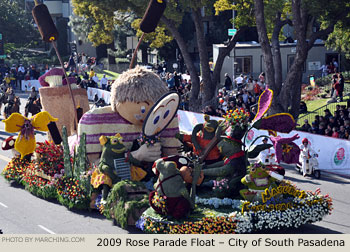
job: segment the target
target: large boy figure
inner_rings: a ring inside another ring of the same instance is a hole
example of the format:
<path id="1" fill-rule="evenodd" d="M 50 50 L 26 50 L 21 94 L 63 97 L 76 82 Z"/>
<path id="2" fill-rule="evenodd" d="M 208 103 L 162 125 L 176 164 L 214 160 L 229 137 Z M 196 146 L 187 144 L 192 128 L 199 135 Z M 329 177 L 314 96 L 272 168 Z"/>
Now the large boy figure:
<path id="1" fill-rule="evenodd" d="M 135 68 L 127 71 L 120 75 L 118 79 L 113 83 L 111 93 L 111 106 L 93 109 L 84 114 L 79 123 L 78 131 L 79 135 L 86 132 L 86 144 L 88 157 L 90 162 L 94 162 L 99 159 L 101 151 L 101 146 L 99 140 L 100 135 L 111 136 L 120 133 L 123 139 L 125 146 L 130 150 L 134 140 L 138 138 L 142 131 L 142 125 L 149 110 L 156 101 L 163 95 L 168 92 L 166 85 L 156 74 L 142 67 L 136 66 Z M 160 134 L 161 142 L 152 146 L 142 145 L 138 150 L 131 152 L 132 156 L 139 161 L 153 162 L 162 156 L 177 154 L 177 149 L 181 143 L 175 138 L 175 134 L 179 131 L 177 118 L 175 117 L 168 127 Z"/>

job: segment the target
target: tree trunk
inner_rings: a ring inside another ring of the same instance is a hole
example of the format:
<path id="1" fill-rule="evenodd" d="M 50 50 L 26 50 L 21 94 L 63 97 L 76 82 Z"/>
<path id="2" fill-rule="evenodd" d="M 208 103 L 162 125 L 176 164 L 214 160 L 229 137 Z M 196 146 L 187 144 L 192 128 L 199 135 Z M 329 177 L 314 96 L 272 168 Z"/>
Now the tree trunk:
<path id="1" fill-rule="evenodd" d="M 266 80 L 265 80 L 268 85 L 273 91 L 277 90 L 277 94 L 280 88 L 279 86 L 280 84 L 275 82 L 275 76 L 274 61 L 269 40 L 267 35 L 267 31 L 265 22 L 264 11 L 264 5 L 263 0 L 255 0 L 255 13 L 257 29 L 262 52 L 265 65 L 265 74 Z M 275 96 L 271 105 L 270 113 L 275 113 L 281 111 L 281 107 Z"/>
<path id="2" fill-rule="evenodd" d="M 213 72 L 212 81 L 216 86 L 219 84 L 220 80 L 220 75 L 223 64 L 226 56 L 228 56 L 235 46 L 238 39 L 240 38 L 241 34 L 243 34 L 248 27 L 241 27 L 231 39 L 228 44 L 227 47 L 220 48 L 218 56 L 215 63 L 215 67 Z"/>
<path id="3" fill-rule="evenodd" d="M 176 41 L 179 47 L 188 71 L 189 71 L 192 85 L 190 99 L 190 106 L 191 110 L 198 111 L 199 111 L 199 109 L 198 102 L 199 104 L 198 98 L 200 86 L 199 80 L 196 69 L 194 65 L 190 55 L 187 49 L 187 45 L 183 38 L 174 24 L 172 20 L 165 18 L 167 17 L 162 16 L 161 19 L 162 21 L 167 27 Z"/>
<path id="4" fill-rule="evenodd" d="M 216 85 L 212 82 L 210 69 L 209 65 L 209 61 L 208 54 L 204 32 L 201 11 L 199 8 L 192 10 L 192 15 L 195 26 L 196 32 L 197 43 L 199 52 L 200 63 L 201 67 L 201 73 L 203 84 L 203 89 L 202 105 L 206 104 L 208 102 L 210 103 L 212 99 L 215 95 L 216 87 Z"/>
<path id="5" fill-rule="evenodd" d="M 115 57 L 114 55 L 110 54 L 108 54 L 108 48 L 112 50 L 114 52 L 116 50 L 115 47 L 114 40 L 112 43 L 107 45 L 108 62 L 109 65 L 113 65 L 116 64 Z"/>

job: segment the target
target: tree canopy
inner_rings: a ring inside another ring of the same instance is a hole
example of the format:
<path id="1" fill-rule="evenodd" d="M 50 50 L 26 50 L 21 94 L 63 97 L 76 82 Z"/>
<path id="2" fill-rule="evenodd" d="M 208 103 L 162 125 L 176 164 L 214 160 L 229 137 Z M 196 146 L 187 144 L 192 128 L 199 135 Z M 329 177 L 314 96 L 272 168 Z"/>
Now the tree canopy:
<path id="1" fill-rule="evenodd" d="M 23 1 L 17 0 L 0 0 L 0 31 L 3 35 L 3 39 L 5 43 L 10 43 L 23 44 L 28 43 L 39 38 L 37 29 L 33 26 L 33 20 L 31 14 L 26 12 L 24 9 Z"/>

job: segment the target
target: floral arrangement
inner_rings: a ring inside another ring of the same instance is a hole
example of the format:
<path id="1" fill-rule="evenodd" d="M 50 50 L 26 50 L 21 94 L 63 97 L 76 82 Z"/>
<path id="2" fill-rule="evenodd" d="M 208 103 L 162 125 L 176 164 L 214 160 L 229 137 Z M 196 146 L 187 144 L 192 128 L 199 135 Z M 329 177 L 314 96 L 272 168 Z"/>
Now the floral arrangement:
<path id="1" fill-rule="evenodd" d="M 224 196 L 229 188 L 229 180 L 226 178 L 224 178 L 220 180 L 213 180 L 213 186 L 212 188 L 215 195 L 220 195 Z"/>
<path id="2" fill-rule="evenodd" d="M 31 162 L 26 159 L 22 159 L 19 157 L 14 157 L 6 166 L 2 172 L 2 174 L 6 180 L 11 181 L 13 181 L 20 184 L 21 182 L 22 184 L 22 179 L 25 173 L 26 173 L 27 167 Z"/>
<path id="3" fill-rule="evenodd" d="M 275 204 L 283 202 L 291 202 L 294 207 L 283 210 L 259 211 L 245 211 L 239 210 L 229 211 L 225 211 L 219 208 L 230 206 L 231 205 L 234 210 L 240 207 L 246 202 L 227 198 L 222 200 L 213 198 L 209 199 L 196 198 L 196 204 L 204 205 L 197 209 L 187 218 L 181 222 L 170 221 L 157 214 L 150 208 L 146 210 L 136 224 L 137 227 L 147 233 L 196 234 L 227 233 L 247 233 L 258 232 L 264 230 L 272 230 L 292 227 L 297 228 L 304 224 L 319 221 L 326 215 L 331 213 L 332 209 L 332 199 L 327 195 L 321 195 L 319 188 L 314 192 L 308 191 L 305 198 L 292 197 L 284 198 L 272 198 L 265 204 Z M 254 206 L 262 203 L 257 202 L 247 202 Z M 215 209 L 208 209 L 204 206 L 214 206 Z M 283 184 L 294 186 L 289 182 L 283 182 Z"/>
<path id="4" fill-rule="evenodd" d="M 80 182 L 77 178 L 73 177 L 69 177 L 63 176 L 56 181 L 56 186 L 58 195 L 58 199 L 61 204 L 66 206 L 69 208 L 88 209 L 89 197 L 86 196 L 86 193 Z"/>
<path id="5" fill-rule="evenodd" d="M 242 204 L 242 200 L 232 199 L 228 198 L 224 198 L 222 199 L 214 197 L 212 198 L 204 198 L 196 197 L 195 202 L 197 204 L 205 206 L 212 206 L 217 209 L 218 208 L 221 206 L 230 206 L 234 209 L 239 209 Z"/>
<path id="6" fill-rule="evenodd" d="M 243 129 L 248 125 L 249 117 L 250 117 L 250 113 L 245 111 L 243 108 L 239 108 L 241 109 L 230 110 L 223 116 L 228 124 L 233 128 L 237 126 Z"/>
<path id="7" fill-rule="evenodd" d="M 158 142 L 160 142 L 160 137 L 159 135 L 152 137 L 154 138 L 149 138 L 142 134 L 141 135 L 137 140 L 140 145 L 146 144 L 147 146 L 151 146 Z"/>
<path id="8" fill-rule="evenodd" d="M 56 187 L 55 187 L 53 182 L 52 177 L 46 175 L 41 167 L 37 167 L 39 166 L 34 162 L 28 166 L 22 180 L 23 184 L 28 191 L 35 195 L 43 198 L 48 199 L 56 198 L 57 196 Z"/>
<path id="9" fill-rule="evenodd" d="M 61 146 L 57 145 L 56 145 L 52 142 L 51 142 L 46 141 L 42 143 L 37 143 L 37 147 L 35 150 L 35 154 L 34 152 L 36 166 L 41 168 L 46 175 L 53 177 L 56 175 L 54 174 L 60 174 L 64 172 L 64 168 L 63 151 Z"/>
<path id="10" fill-rule="evenodd" d="M 167 213 L 166 204 L 166 198 L 168 197 L 160 195 L 156 192 L 155 193 L 152 199 L 152 203 L 153 203 L 155 207 L 160 208 L 163 213 L 165 214 Z"/>

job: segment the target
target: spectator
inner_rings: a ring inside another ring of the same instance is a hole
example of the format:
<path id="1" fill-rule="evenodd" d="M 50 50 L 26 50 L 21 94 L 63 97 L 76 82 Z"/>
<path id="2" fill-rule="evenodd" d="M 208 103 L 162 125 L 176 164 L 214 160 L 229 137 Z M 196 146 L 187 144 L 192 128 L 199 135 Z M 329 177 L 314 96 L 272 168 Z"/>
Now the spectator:
<path id="1" fill-rule="evenodd" d="M 98 87 L 99 79 L 97 76 L 97 74 L 95 74 L 91 79 L 93 83 L 94 86 L 97 87 Z"/>
<path id="2" fill-rule="evenodd" d="M 102 89 L 105 90 L 106 90 L 108 81 L 108 79 L 107 79 L 105 74 L 104 74 L 100 81 Z"/>
<path id="3" fill-rule="evenodd" d="M 339 133 L 338 132 L 337 127 L 333 127 L 332 129 L 333 133 L 332 132 L 332 137 L 337 138 L 339 137 Z"/>
<path id="4" fill-rule="evenodd" d="M 166 82 L 168 86 L 168 89 L 171 90 L 175 90 L 175 82 L 173 74 L 170 73 L 170 75 L 168 72 Z"/>
<path id="5" fill-rule="evenodd" d="M 229 73 L 225 73 L 225 83 L 224 85 L 227 90 L 231 90 L 232 85 L 232 81 L 228 74 Z"/>
<path id="6" fill-rule="evenodd" d="M 338 95 L 340 99 L 340 102 L 344 101 L 343 100 L 344 83 L 344 78 L 341 72 L 339 75 L 338 81 L 339 85 L 339 90 Z"/>
<path id="7" fill-rule="evenodd" d="M 73 72 L 76 68 L 76 63 L 74 59 L 74 53 L 72 53 L 70 57 L 68 62 L 68 66 L 69 70 Z"/>
<path id="8" fill-rule="evenodd" d="M 244 77 L 243 79 L 243 74 L 240 75 L 240 76 L 235 79 L 235 82 L 237 89 L 241 89 L 243 87 L 243 83 Z"/>
<path id="9" fill-rule="evenodd" d="M 329 118 L 333 116 L 332 115 L 329 109 L 325 109 L 327 110 L 324 110 L 325 114 L 325 116 L 324 116 L 327 121 L 329 121 Z"/>
<path id="10" fill-rule="evenodd" d="M 336 62 L 336 58 L 333 58 L 332 61 L 332 63 L 334 67 L 334 72 L 338 72 L 339 68 L 338 70 L 338 65 L 339 67 L 337 60 Z"/>
<path id="11" fill-rule="evenodd" d="M 309 123 L 307 118 L 306 120 L 305 118 L 304 123 L 301 128 L 302 131 L 309 132 L 310 128 L 311 130 L 311 125 Z"/>
<path id="12" fill-rule="evenodd" d="M 338 138 L 345 139 L 346 138 L 345 135 L 345 129 L 343 125 L 342 124 L 339 128 L 339 133 L 338 131 L 339 135 Z"/>
<path id="13" fill-rule="evenodd" d="M 94 75 L 95 77 L 95 73 L 93 68 L 91 68 L 89 75 L 89 79 L 91 79 Z"/>
<path id="14" fill-rule="evenodd" d="M 307 113 L 307 106 L 305 102 L 303 101 L 301 101 L 300 104 L 299 112 L 300 114 L 304 114 Z"/>
<path id="15" fill-rule="evenodd" d="M 328 74 L 328 65 L 324 64 L 320 67 L 319 71 L 320 69 L 322 72 L 322 77 L 326 77 Z"/>
<path id="16" fill-rule="evenodd" d="M 323 135 L 325 135 L 325 125 L 323 122 L 319 124 L 319 127 L 318 134 Z"/>

